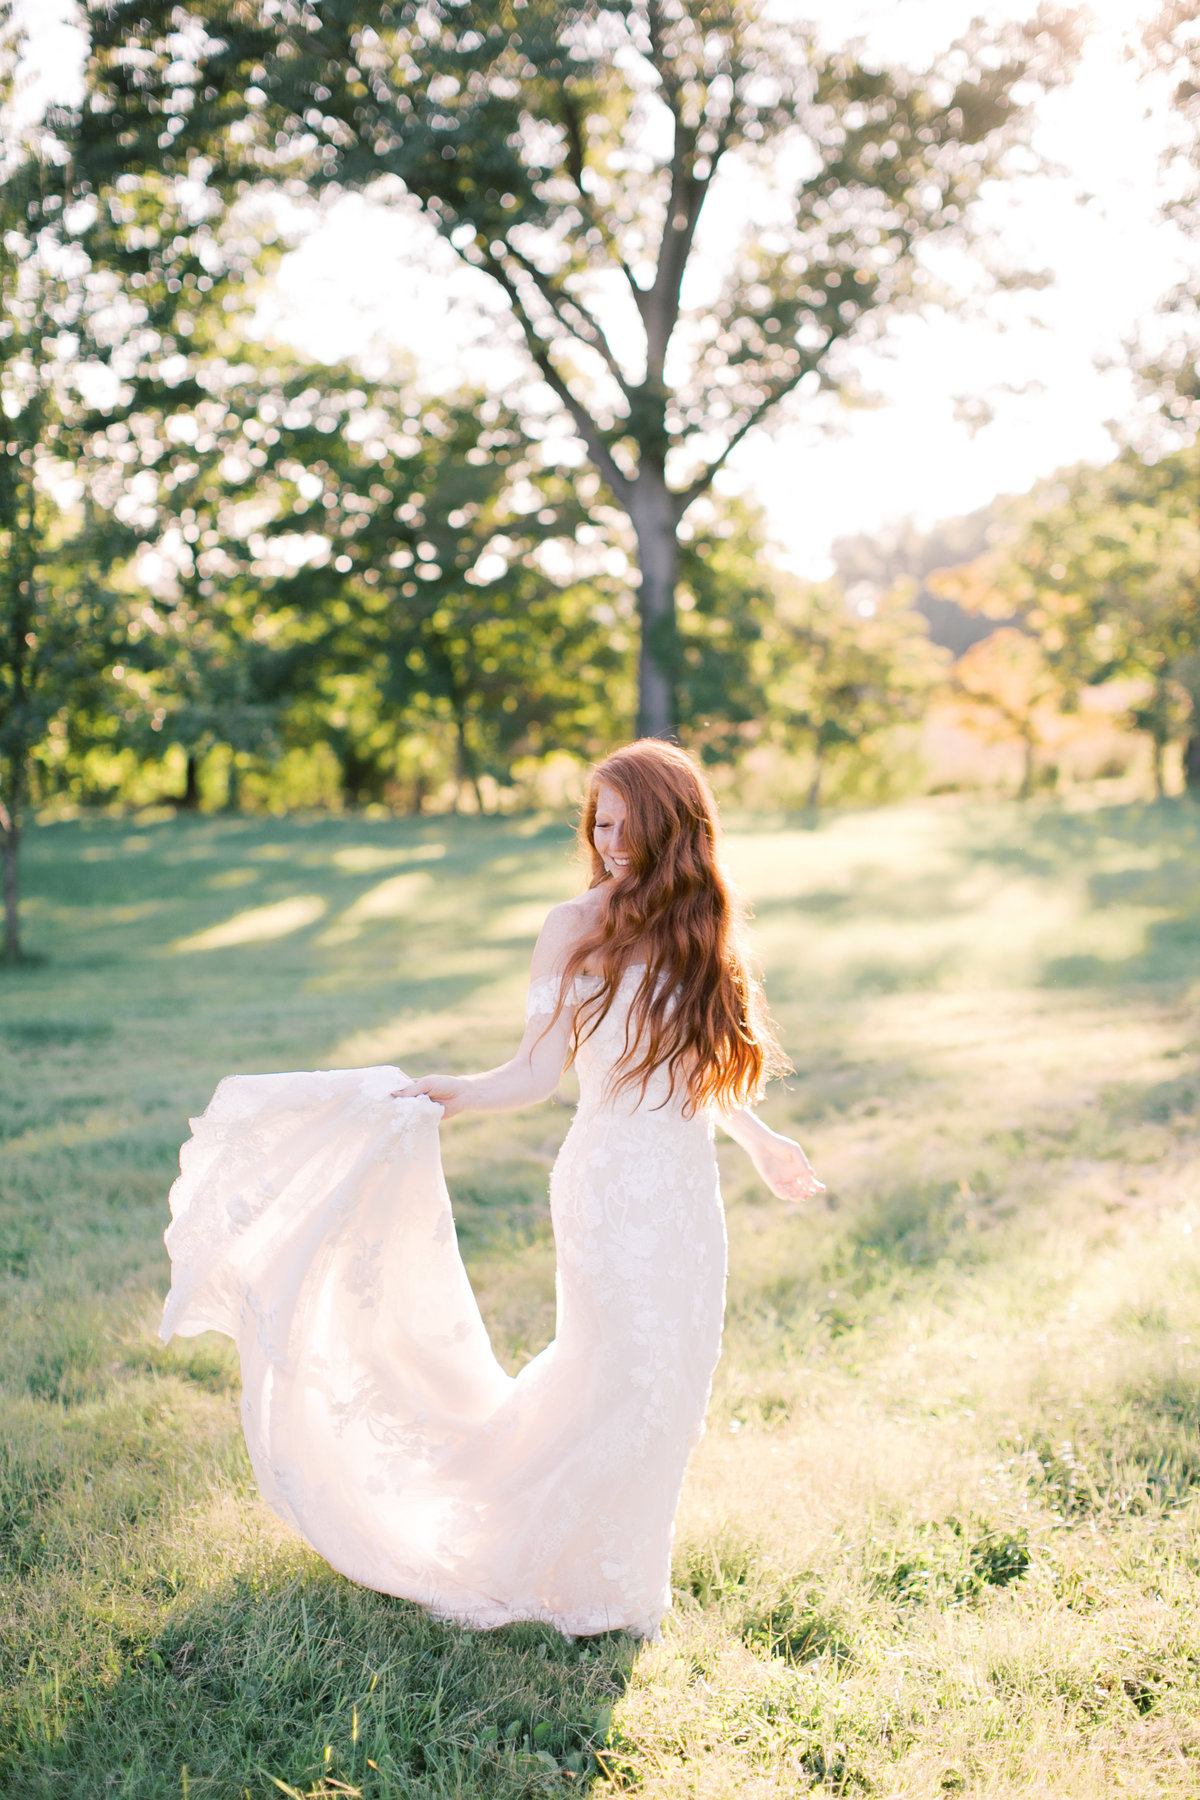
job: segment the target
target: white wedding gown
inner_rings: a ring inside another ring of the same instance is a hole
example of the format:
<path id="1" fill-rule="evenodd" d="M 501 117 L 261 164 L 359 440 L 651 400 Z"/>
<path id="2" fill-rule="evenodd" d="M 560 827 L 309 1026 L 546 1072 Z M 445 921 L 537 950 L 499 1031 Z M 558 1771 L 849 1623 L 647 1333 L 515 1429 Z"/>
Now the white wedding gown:
<path id="1" fill-rule="evenodd" d="M 532 1618 L 577 1635 L 616 1629 L 652 1636 L 670 1600 L 669 1561 L 674 1516 L 687 1457 L 698 1438 L 720 1344 L 725 1282 L 725 1233 L 710 1120 L 686 1115 L 658 1072 L 646 1091 L 607 1092 L 606 1076 L 624 1051 L 626 1015 L 639 971 L 628 971 L 608 1016 L 577 1056 L 581 1100 L 550 1180 L 557 1260 L 556 1338 L 513 1379 L 496 1362 L 461 1260 L 439 1156 L 439 1108 L 428 1099 L 389 1099 L 402 1074 L 394 1068 L 227 1077 L 184 1146 L 166 1239 L 174 1276 L 161 1327 L 163 1339 L 215 1329 L 233 1336 L 241 1354 L 245 1438 L 264 1497 L 334 1567 L 359 1584 L 419 1602 L 440 1616 L 486 1627 Z M 559 986 L 541 981 L 530 989 L 529 1016 L 551 1014 Z"/>

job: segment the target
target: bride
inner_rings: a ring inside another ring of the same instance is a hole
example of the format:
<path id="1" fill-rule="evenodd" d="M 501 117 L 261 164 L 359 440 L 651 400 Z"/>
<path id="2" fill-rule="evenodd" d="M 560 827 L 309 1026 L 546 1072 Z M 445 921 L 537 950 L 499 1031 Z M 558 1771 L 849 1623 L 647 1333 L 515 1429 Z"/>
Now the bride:
<path id="1" fill-rule="evenodd" d="M 353 1580 L 477 1627 L 540 1619 L 568 1634 L 655 1633 L 668 1604 L 672 1524 L 688 1456 L 699 1436 L 719 1347 L 724 1303 L 725 1236 L 713 1141 L 713 1120 L 741 1144 L 776 1197 L 804 1201 L 820 1187 L 800 1146 L 768 1129 L 749 1108 L 766 1074 L 784 1066 L 739 940 L 740 912 L 721 869 L 715 800 L 689 755 L 655 739 L 618 749 L 593 772 L 579 826 L 589 888 L 551 911 L 534 951 L 523 1041 L 511 1061 L 484 1073 L 406 1079 L 396 1068 L 227 1077 L 184 1146 L 167 1237 L 173 1276 L 161 1336 L 223 1330 L 239 1344 L 246 1442 L 265 1500 L 337 1569 Z M 438 1148 L 438 1122 L 467 1110 L 517 1109 L 548 1098 L 570 1060 L 579 1070 L 580 1101 L 550 1181 L 557 1263 L 556 1338 L 513 1379 L 496 1362 L 459 1254 Z"/>

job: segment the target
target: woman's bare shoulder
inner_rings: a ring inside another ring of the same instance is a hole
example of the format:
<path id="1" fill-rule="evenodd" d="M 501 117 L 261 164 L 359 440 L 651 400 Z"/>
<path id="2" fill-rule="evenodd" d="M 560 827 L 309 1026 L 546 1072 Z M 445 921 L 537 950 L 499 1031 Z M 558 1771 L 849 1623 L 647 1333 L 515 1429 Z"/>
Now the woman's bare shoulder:
<path id="1" fill-rule="evenodd" d="M 594 927 L 599 917 L 603 901 L 600 890 L 591 889 L 553 907 L 544 922 L 534 955 L 534 966 L 537 973 L 562 966 L 580 942 Z"/>

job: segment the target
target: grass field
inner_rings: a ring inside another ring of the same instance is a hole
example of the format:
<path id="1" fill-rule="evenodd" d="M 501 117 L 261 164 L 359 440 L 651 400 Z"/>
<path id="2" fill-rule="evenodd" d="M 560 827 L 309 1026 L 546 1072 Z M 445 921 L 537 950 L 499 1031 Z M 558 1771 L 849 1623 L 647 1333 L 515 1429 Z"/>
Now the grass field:
<path id="1" fill-rule="evenodd" d="M 206 1800 L 318 1794 L 497 1800 L 576 1793 L 759 1799 L 794 1794 L 1152 1796 L 1200 1795 L 1200 1027 L 1200 812 L 1179 800 L 1144 809 L 964 804 L 954 799 L 832 818 L 814 832 L 759 819 L 732 831 L 731 860 L 755 903 L 771 999 L 798 1073 L 767 1100 L 767 1117 L 801 1136 L 831 1189 L 831 1203 L 800 1215 L 771 1200 L 732 1145 L 722 1149 L 732 1257 L 726 1351 L 678 1522 L 675 1609 L 660 1644 L 569 1643 L 534 1625 L 479 1636 L 430 1622 L 410 1606 L 352 1588 L 284 1532 L 257 1501 L 240 1440 L 236 1365 L 221 1338 L 158 1346 L 166 1192 L 186 1125 L 223 1072 L 395 1061 L 410 1069 L 481 1066 L 511 1046 L 530 944 L 545 906 L 574 887 L 566 826 L 548 821 L 102 820 L 46 825 L 27 844 L 28 939 L 43 960 L 0 976 L 0 1558 L 0 1790 L 5 1796 Z M 512 1117 L 457 1120 L 443 1136 L 466 1255 L 499 1347 L 515 1367 L 553 1328 L 545 1177 L 570 1115 L 558 1104 Z"/>

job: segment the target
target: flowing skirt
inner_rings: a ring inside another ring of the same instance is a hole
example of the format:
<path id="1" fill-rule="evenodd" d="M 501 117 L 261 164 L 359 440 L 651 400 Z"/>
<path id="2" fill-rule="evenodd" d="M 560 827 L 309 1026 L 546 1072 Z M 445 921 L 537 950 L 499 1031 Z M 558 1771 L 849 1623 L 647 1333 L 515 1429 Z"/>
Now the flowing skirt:
<path id="1" fill-rule="evenodd" d="M 441 1165 L 436 1104 L 388 1097 L 406 1078 L 395 1067 L 357 1070 L 228 1077 L 183 1148 L 167 1237 L 174 1276 L 161 1327 L 162 1339 L 219 1329 L 238 1342 L 247 1446 L 265 1500 L 334 1567 L 359 1584 L 419 1602 L 438 1615 L 483 1627 L 536 1618 L 578 1635 L 619 1628 L 651 1636 L 669 1603 L 669 1557 L 674 1515 L 687 1456 L 698 1437 L 719 1345 L 724 1292 L 724 1234 L 711 1140 L 703 1122 L 579 1109 L 551 1180 L 558 1266 L 558 1326 L 555 1341 L 512 1379 L 496 1361 L 462 1262 Z"/>

